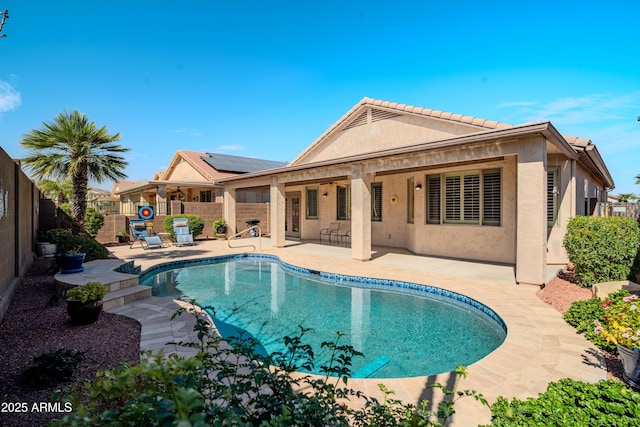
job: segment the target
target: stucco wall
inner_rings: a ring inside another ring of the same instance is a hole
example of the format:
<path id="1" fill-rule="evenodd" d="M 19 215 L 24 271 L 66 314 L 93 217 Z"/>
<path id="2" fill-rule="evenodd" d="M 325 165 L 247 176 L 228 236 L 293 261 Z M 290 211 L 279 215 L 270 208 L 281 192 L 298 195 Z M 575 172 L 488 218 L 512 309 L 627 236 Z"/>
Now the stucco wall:
<path id="1" fill-rule="evenodd" d="M 302 159 L 301 163 L 328 160 L 359 154 L 411 145 L 418 143 L 432 141 L 478 131 L 478 128 L 458 123 L 454 123 L 436 119 L 411 116 L 399 116 L 390 119 L 373 122 L 345 130 L 328 139 Z"/>
<path id="2" fill-rule="evenodd" d="M 504 160 L 470 165 L 464 167 L 436 168 L 416 172 L 393 175 L 377 176 L 373 182 L 382 182 L 382 221 L 371 221 L 371 236 L 373 245 L 407 248 L 415 253 L 491 261 L 505 263 L 515 263 L 515 223 L 516 203 L 515 196 L 516 166 L 515 157 L 509 155 Z M 488 169 L 499 167 L 502 171 L 502 226 L 457 225 L 449 224 L 436 225 L 425 223 L 426 195 L 425 175 L 430 174 L 455 171 Z M 310 185 L 319 189 L 319 219 L 306 219 L 306 186 L 287 187 L 287 191 L 301 191 L 302 196 L 301 211 L 302 225 L 301 233 L 302 239 L 318 239 L 320 229 L 326 227 L 333 222 L 340 222 L 340 229 L 345 231 L 350 229 L 351 221 L 336 221 L 336 186 L 349 183 L 345 181 L 331 184 Z M 414 184 L 422 184 L 422 191 L 414 191 L 414 224 L 407 224 L 407 179 L 414 177 Z M 392 196 L 396 196 L 397 202 L 392 204 Z"/>
<path id="3" fill-rule="evenodd" d="M 171 175 L 164 178 L 164 179 L 178 181 L 197 181 L 208 182 L 206 178 L 204 177 L 185 161 L 181 161 L 181 162 L 177 164 Z"/>

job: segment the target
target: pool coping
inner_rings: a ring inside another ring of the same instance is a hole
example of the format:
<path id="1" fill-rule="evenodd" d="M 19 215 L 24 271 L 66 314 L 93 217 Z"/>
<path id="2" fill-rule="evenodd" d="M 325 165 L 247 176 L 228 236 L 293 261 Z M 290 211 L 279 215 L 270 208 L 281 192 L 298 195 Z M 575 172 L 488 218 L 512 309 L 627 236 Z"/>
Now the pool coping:
<path id="1" fill-rule="evenodd" d="M 504 321 L 509 329 L 504 343 L 488 356 L 467 367 L 468 376 L 460 385 L 461 389 L 472 389 L 482 393 L 490 403 L 498 396 L 513 397 L 524 399 L 545 391 L 548 383 L 565 377 L 588 382 L 596 382 L 606 378 L 606 366 L 600 352 L 562 319 L 562 315 L 536 296 L 537 287 L 516 285 L 511 269 L 507 267 L 421 256 L 395 250 L 387 251 L 367 262 L 353 261 L 347 248 L 329 248 L 311 243 L 292 242 L 283 248 L 273 248 L 263 243 L 263 251 L 277 256 L 284 262 L 314 270 L 348 274 L 366 272 L 368 277 L 409 281 L 422 284 L 437 283 L 438 287 L 464 294 L 493 309 Z M 349 379 L 349 387 L 380 399 L 384 397 L 377 384 L 382 383 L 388 388 L 395 391 L 393 398 L 415 404 L 424 399 L 429 400 L 428 408 L 436 409 L 441 397 L 431 386 L 436 382 L 452 386 L 456 375 L 448 373 L 435 376 L 389 379 Z M 194 258 L 201 258 L 205 255 L 224 255 L 242 253 L 246 250 L 229 249 L 224 241 L 200 241 L 196 247 L 141 252 L 116 247 L 113 253 L 121 259 L 134 260 L 143 266 L 150 267 L 171 260 Z M 490 422 L 490 411 L 473 399 L 462 399 L 456 405 L 456 414 L 451 425 L 467 426 Z"/>

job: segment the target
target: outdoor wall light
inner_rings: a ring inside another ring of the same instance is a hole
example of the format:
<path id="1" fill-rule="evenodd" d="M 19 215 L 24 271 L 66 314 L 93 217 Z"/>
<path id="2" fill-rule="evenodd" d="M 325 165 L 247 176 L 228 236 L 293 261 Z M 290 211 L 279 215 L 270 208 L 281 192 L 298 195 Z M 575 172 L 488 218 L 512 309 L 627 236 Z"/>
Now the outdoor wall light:
<path id="1" fill-rule="evenodd" d="M 415 186 L 415 190 L 417 191 L 421 191 L 422 187 L 422 184 L 418 184 Z"/>
<path id="2" fill-rule="evenodd" d="M 328 193 L 326 191 L 323 195 L 324 198 L 328 197 Z"/>

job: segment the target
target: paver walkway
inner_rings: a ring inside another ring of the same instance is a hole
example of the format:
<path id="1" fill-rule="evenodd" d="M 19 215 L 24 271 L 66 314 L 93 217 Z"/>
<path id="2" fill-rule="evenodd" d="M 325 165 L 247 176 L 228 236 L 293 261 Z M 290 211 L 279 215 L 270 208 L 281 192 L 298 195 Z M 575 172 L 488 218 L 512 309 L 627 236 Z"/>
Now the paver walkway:
<path id="1" fill-rule="evenodd" d="M 352 261 L 349 249 L 309 243 L 291 242 L 284 248 L 271 248 L 267 238 L 262 242 L 263 252 L 280 257 L 284 262 L 317 270 L 345 274 L 401 280 L 435 286 L 464 294 L 479 301 L 495 310 L 507 324 L 508 332 L 505 342 L 494 352 L 468 367 L 469 377 L 461 382 L 461 389 L 474 389 L 484 394 L 491 402 L 498 396 L 526 398 L 545 391 L 548 383 L 566 377 L 592 382 L 606 378 L 606 367 L 596 348 L 564 321 L 559 313 L 536 296 L 537 287 L 515 284 L 513 267 L 410 255 L 406 251 L 377 248 L 370 262 Z M 182 351 L 176 348 L 166 348 L 162 343 L 187 339 L 192 332 L 191 326 L 183 315 L 173 323 L 168 320 L 178 307 L 175 302 L 157 298 L 149 298 L 113 311 L 138 319 L 142 325 L 141 349 Z M 247 248 L 229 249 L 225 241 L 200 241 L 196 246 L 153 250 L 131 249 L 127 246 L 109 248 L 122 260 L 133 260 L 145 270 L 151 266 L 166 261 L 244 252 Z M 455 378 L 450 373 L 436 376 L 392 379 L 351 379 L 348 386 L 381 397 L 377 384 L 382 383 L 396 392 L 394 398 L 415 403 L 422 399 L 429 399 L 435 409 L 440 398 L 439 394 L 433 394 L 429 386 L 435 382 L 452 385 Z M 471 399 L 463 399 L 456 404 L 457 412 L 452 426 L 473 426 L 491 421 L 489 410 Z"/>

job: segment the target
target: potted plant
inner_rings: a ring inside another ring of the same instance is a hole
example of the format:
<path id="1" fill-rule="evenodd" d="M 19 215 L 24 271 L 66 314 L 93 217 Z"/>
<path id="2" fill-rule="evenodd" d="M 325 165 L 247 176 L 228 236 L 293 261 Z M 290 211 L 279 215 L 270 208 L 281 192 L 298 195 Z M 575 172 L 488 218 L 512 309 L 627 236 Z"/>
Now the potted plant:
<path id="1" fill-rule="evenodd" d="M 637 295 L 630 295 L 617 302 L 607 301 L 603 301 L 602 304 L 605 310 L 605 318 L 604 322 L 594 321 L 596 325 L 595 331 L 608 341 L 616 344 L 624 370 L 623 375 L 624 380 L 630 385 L 636 389 L 640 389 L 640 301 Z"/>
<path id="2" fill-rule="evenodd" d="M 103 308 L 103 299 L 107 293 L 107 287 L 99 282 L 89 282 L 84 285 L 77 286 L 66 291 L 67 303 L 67 311 L 73 323 L 80 324 L 86 324 L 95 322 L 98 318 Z"/>
<path id="3" fill-rule="evenodd" d="M 63 252 L 56 255 L 56 261 L 60 269 L 62 274 L 68 274 L 81 272 L 85 269 L 82 266 L 86 254 L 80 251 L 80 247 L 76 247 Z"/>
<path id="4" fill-rule="evenodd" d="M 221 218 L 213 221 L 213 227 L 215 231 L 216 235 L 226 235 L 227 231 L 227 224 L 225 219 Z"/>
<path id="5" fill-rule="evenodd" d="M 118 238 L 118 242 L 121 243 L 125 243 L 129 241 L 130 239 L 129 232 L 128 232 L 123 228 L 116 233 L 116 237 Z"/>

